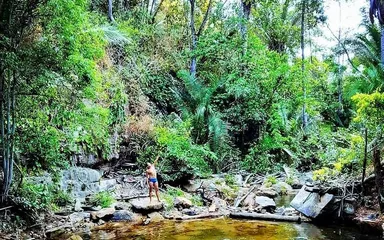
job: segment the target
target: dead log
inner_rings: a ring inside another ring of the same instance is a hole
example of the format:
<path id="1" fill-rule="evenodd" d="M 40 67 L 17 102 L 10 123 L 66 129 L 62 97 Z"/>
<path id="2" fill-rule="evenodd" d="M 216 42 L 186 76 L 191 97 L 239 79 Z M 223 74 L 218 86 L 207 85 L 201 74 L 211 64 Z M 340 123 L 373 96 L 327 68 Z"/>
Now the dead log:
<path id="1" fill-rule="evenodd" d="M 217 218 L 222 217 L 225 215 L 221 213 L 205 213 L 207 214 L 202 214 L 191 216 L 185 216 L 177 217 L 174 219 L 179 220 L 192 220 L 196 219 L 213 218 Z"/>
<path id="2" fill-rule="evenodd" d="M 277 221 L 294 222 L 301 223 L 301 218 L 297 216 L 285 216 L 274 214 L 267 214 L 253 213 L 243 212 L 239 212 L 237 213 L 230 213 L 229 217 L 234 218 L 249 219 L 260 220 L 273 221 Z"/>

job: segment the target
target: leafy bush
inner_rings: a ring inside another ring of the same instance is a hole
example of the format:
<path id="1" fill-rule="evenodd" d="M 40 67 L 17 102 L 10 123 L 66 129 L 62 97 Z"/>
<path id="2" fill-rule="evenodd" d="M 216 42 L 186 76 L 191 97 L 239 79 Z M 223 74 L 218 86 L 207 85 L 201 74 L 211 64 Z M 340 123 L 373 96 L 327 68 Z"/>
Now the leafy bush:
<path id="1" fill-rule="evenodd" d="M 198 176 L 206 174 L 210 172 L 209 163 L 216 159 L 216 155 L 210 151 L 208 146 L 204 145 L 198 145 L 193 143 L 190 137 L 190 128 L 188 122 L 178 122 L 174 121 L 172 127 L 166 124 L 154 128 L 155 136 L 155 145 L 149 146 L 145 150 L 140 156 L 138 160 L 141 166 L 144 168 L 146 163 L 157 157 L 155 156 L 160 156 L 157 167 L 162 178 L 166 181 L 177 181 L 184 180 L 194 175 L 198 175 Z"/>
<path id="2" fill-rule="evenodd" d="M 111 204 L 115 202 L 115 200 L 111 193 L 107 191 L 103 191 L 98 193 L 93 196 L 92 197 L 90 201 L 93 205 L 97 206 L 101 206 L 103 208 L 107 208 L 111 206 Z"/>
<path id="3" fill-rule="evenodd" d="M 70 195 L 66 193 L 61 190 L 56 186 L 52 184 L 39 184 L 27 182 L 24 182 L 21 186 L 17 193 L 17 197 L 19 200 L 19 204 L 22 204 L 24 208 L 31 210 L 43 211 L 56 210 L 60 207 L 68 204 L 72 202 Z"/>

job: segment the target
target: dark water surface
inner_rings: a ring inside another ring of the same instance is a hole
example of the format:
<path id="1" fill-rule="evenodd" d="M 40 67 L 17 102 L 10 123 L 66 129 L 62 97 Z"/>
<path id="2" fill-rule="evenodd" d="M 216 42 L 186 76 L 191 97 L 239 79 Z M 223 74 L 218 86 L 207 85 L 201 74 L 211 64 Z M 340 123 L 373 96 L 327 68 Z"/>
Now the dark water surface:
<path id="1" fill-rule="evenodd" d="M 252 240 L 283 240 L 288 239 L 329 240 L 369 240 L 382 239 L 381 237 L 360 234 L 357 230 L 352 228 L 328 227 L 318 227 L 314 225 L 306 223 L 299 224 L 287 223 L 279 223 L 259 221 L 249 221 L 228 219 L 220 218 L 222 219 L 177 222 L 178 221 L 167 221 L 160 223 L 153 223 L 146 226 L 134 226 L 122 223 L 111 223 L 100 227 L 96 230 L 92 231 L 91 239 L 95 240 L 102 239 L 111 239 L 126 240 L 130 239 L 137 240 Z"/>

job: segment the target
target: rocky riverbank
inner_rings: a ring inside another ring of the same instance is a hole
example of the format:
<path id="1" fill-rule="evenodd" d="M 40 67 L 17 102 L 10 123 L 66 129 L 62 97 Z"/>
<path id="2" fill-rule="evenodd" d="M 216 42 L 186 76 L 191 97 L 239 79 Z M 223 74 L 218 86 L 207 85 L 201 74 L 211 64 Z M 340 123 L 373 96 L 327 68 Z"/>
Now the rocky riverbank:
<path id="1" fill-rule="evenodd" d="M 69 193 L 73 200 L 71 204 L 49 213 L 41 214 L 40 219 L 36 224 L 24 228 L 22 232 L 13 232 L 7 235 L 2 235 L 2 239 L 78 239 L 72 236 L 78 232 L 90 237 L 92 230 L 107 223 L 123 221 L 135 225 L 145 225 L 165 220 L 185 220 L 222 217 L 247 218 L 276 221 L 311 221 L 310 216 L 299 208 L 294 209 L 291 200 L 295 195 L 297 200 L 303 193 L 305 198 L 322 199 L 322 196 L 313 185 L 310 174 L 277 174 L 266 176 L 246 173 L 214 175 L 206 179 L 193 179 L 187 184 L 176 187 L 164 184 L 161 189 L 161 202 L 154 200 L 150 204 L 144 176 L 140 175 L 133 175 L 127 171 L 120 171 L 115 173 L 109 178 L 103 177 L 103 172 L 94 169 L 84 168 L 72 168 L 62 172 L 59 182 L 59 187 Z M 353 211 L 346 204 L 342 210 L 344 214 L 349 214 L 349 218 L 354 220 L 363 229 L 374 227 L 377 231 L 381 230 L 382 220 L 369 211 L 364 213 Z M 93 200 L 96 195 L 107 192 L 113 200 L 107 205 L 100 206 Z M 52 184 L 50 176 L 45 176 L 26 179 L 26 181 L 42 184 Z M 320 211 L 330 211 L 338 206 L 336 201 L 327 200 L 328 207 L 323 209 L 316 205 L 317 201 L 311 204 Z"/>

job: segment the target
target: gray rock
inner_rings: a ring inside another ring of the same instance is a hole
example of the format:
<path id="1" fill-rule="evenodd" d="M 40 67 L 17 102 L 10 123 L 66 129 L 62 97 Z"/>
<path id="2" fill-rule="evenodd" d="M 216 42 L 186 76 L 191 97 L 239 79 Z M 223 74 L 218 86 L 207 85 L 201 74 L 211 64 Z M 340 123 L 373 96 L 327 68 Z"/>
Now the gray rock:
<path id="1" fill-rule="evenodd" d="M 61 188 L 63 191 L 71 193 L 73 198 L 84 198 L 92 193 L 96 193 L 99 192 L 99 181 L 101 177 L 101 173 L 93 169 L 73 167 L 67 170 L 62 171 L 61 175 L 60 184 Z"/>
<path id="2" fill-rule="evenodd" d="M 190 208 L 192 209 L 183 209 L 181 212 L 181 213 L 189 216 L 193 216 L 197 215 L 201 213 L 198 209 L 194 208 Z M 180 216 L 177 214 L 176 214 L 176 215 Z"/>
<path id="3" fill-rule="evenodd" d="M 115 209 L 113 208 L 106 208 L 102 209 L 96 212 L 92 212 L 91 215 L 92 219 L 94 220 L 106 218 L 111 218 L 115 212 Z"/>
<path id="4" fill-rule="evenodd" d="M 257 190 L 256 189 L 256 193 L 255 191 L 256 196 L 265 196 L 270 198 L 274 198 L 279 194 L 276 191 L 271 188 L 268 188 L 264 186 L 263 186 Z"/>
<path id="5" fill-rule="evenodd" d="M 276 206 L 276 205 L 273 199 L 263 196 L 256 196 L 255 200 L 257 204 L 263 208 L 275 208 Z"/>
<path id="6" fill-rule="evenodd" d="M 126 202 L 116 202 L 112 204 L 112 208 L 113 207 L 117 210 L 126 210 L 130 209 L 131 206 L 132 205 Z"/>
<path id="7" fill-rule="evenodd" d="M 156 200 L 153 200 L 152 203 L 150 203 L 149 198 L 137 198 L 130 201 L 132 208 L 138 211 L 152 211 L 161 210 L 163 207 L 163 203 Z"/>
<path id="8" fill-rule="evenodd" d="M 151 222 L 159 222 L 164 220 L 164 217 L 158 212 L 153 212 L 149 214 L 148 215 L 148 216 L 151 220 Z"/>
<path id="9" fill-rule="evenodd" d="M 77 213 L 72 213 L 69 217 L 71 223 L 74 224 L 78 223 L 86 219 L 89 219 L 90 217 L 90 213 L 84 212 L 75 212 Z"/>
<path id="10" fill-rule="evenodd" d="M 188 183 L 183 186 L 183 190 L 184 188 L 187 192 L 192 193 L 196 192 L 201 185 L 201 181 L 197 180 L 189 180 Z"/>
<path id="11" fill-rule="evenodd" d="M 176 197 L 174 200 L 174 206 L 177 208 L 189 208 L 193 206 L 192 202 L 190 200 L 183 197 Z"/>
<path id="12" fill-rule="evenodd" d="M 119 210 L 114 212 L 112 217 L 111 220 L 114 221 L 133 221 L 133 214 L 130 212 L 126 210 Z"/>
<path id="13" fill-rule="evenodd" d="M 305 190 L 308 187 L 303 186 L 301 190 L 299 192 L 291 202 L 290 205 L 294 208 L 299 212 L 310 218 L 316 218 L 320 215 L 324 214 L 328 214 L 327 213 L 328 206 L 332 205 L 331 203 L 334 198 L 335 197 L 331 194 L 327 193 L 323 195 L 321 195 L 317 192 L 309 192 Z M 328 209 L 332 211 L 334 210 L 330 209 Z"/>
<path id="14" fill-rule="evenodd" d="M 75 202 L 74 211 L 79 212 L 83 210 L 82 207 L 82 203 L 81 199 L 76 199 Z"/>

